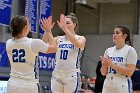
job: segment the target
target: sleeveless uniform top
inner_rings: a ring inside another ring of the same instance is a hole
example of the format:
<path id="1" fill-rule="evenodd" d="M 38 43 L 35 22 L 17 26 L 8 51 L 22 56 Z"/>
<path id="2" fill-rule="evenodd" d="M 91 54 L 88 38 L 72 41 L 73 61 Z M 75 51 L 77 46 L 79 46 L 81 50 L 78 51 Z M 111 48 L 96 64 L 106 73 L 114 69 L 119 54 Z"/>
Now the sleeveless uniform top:
<path id="1" fill-rule="evenodd" d="M 80 61 L 79 61 L 82 54 L 83 49 L 77 48 L 65 37 L 67 36 L 58 36 L 57 39 L 57 49 L 56 56 L 56 60 L 55 71 L 56 69 L 61 70 L 69 70 L 76 69 L 80 69 Z M 75 35 L 75 37 L 77 40 L 79 36 L 77 35 Z"/>

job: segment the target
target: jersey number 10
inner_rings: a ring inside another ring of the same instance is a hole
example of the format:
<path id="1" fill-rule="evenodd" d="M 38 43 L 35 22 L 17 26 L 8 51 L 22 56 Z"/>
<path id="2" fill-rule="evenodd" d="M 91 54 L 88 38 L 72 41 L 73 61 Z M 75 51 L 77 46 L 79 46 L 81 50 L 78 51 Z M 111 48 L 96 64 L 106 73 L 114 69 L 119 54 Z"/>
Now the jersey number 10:
<path id="1" fill-rule="evenodd" d="M 18 62 L 25 63 L 25 61 L 26 61 L 24 57 L 25 57 L 25 50 L 23 49 L 18 49 L 20 50 L 14 49 L 12 51 L 12 56 L 13 62 Z"/>
<path id="2" fill-rule="evenodd" d="M 66 60 L 66 58 L 67 60 L 68 50 L 61 50 L 60 59 Z"/>

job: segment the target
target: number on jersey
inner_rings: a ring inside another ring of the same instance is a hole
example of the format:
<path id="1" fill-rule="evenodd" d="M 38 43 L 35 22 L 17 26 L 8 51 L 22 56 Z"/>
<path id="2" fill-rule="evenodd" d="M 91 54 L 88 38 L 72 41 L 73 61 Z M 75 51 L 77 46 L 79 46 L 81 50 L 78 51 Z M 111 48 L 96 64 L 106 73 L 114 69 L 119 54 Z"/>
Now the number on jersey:
<path id="1" fill-rule="evenodd" d="M 115 74 L 116 72 L 116 70 L 115 70 L 110 67 L 109 67 L 108 71 L 109 69 L 109 73 L 111 73 Z"/>
<path id="2" fill-rule="evenodd" d="M 60 57 L 60 59 L 66 60 L 68 55 L 68 50 L 61 50 Z"/>
<path id="3" fill-rule="evenodd" d="M 12 56 L 13 62 L 18 62 L 25 63 L 26 59 L 25 61 L 25 50 L 23 49 L 18 49 L 20 50 L 14 49 L 12 51 Z"/>

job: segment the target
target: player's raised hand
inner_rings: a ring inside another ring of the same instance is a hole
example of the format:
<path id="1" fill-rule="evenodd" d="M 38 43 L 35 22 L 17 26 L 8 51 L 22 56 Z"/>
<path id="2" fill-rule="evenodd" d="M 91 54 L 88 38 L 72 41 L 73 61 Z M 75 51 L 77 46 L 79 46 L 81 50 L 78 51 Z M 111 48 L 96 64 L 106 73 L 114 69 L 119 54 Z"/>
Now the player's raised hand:
<path id="1" fill-rule="evenodd" d="M 63 14 L 61 14 L 60 17 L 60 21 L 57 20 L 58 26 L 65 32 L 67 28 L 66 25 L 66 19 L 65 21 L 66 16 Z"/>
<path id="2" fill-rule="evenodd" d="M 49 16 L 47 20 L 47 18 L 43 18 L 40 20 L 41 24 L 41 26 L 42 30 L 47 31 L 51 31 L 51 30 L 53 27 L 55 23 L 53 22 L 52 21 L 52 16 Z"/>

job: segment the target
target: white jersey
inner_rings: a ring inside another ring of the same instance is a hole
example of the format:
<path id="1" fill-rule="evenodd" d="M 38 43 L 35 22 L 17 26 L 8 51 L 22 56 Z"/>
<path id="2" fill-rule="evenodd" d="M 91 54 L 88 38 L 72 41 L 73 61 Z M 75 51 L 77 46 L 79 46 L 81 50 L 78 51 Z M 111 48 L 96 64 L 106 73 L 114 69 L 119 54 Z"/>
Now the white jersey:
<path id="1" fill-rule="evenodd" d="M 47 52 L 48 48 L 48 44 L 44 43 L 42 40 L 38 39 L 33 39 L 25 37 L 18 39 L 11 39 L 7 40 L 6 44 L 6 48 L 8 56 L 10 61 L 11 67 L 11 74 L 10 72 L 11 77 L 28 80 L 33 81 L 39 82 L 38 81 L 38 66 L 36 58 L 38 54 L 38 52 Z"/>
<path id="2" fill-rule="evenodd" d="M 56 58 L 56 62 L 55 69 L 62 70 L 76 69 L 80 69 L 80 62 L 79 60 L 82 54 L 82 50 L 84 49 L 77 48 L 65 37 L 67 36 L 58 36 L 57 39 L 57 47 Z M 77 35 L 75 35 L 75 37 L 77 40 L 79 36 Z"/>
<path id="3" fill-rule="evenodd" d="M 105 51 L 105 55 L 104 56 L 111 58 L 112 62 L 113 63 L 120 66 L 125 68 L 126 66 L 126 64 L 136 64 L 137 60 L 137 55 L 135 49 L 133 47 L 126 45 L 124 47 L 120 49 L 116 49 L 116 46 L 109 48 Z M 120 74 L 119 73 L 110 67 L 108 67 L 108 73 L 116 74 Z"/>
<path id="4" fill-rule="evenodd" d="M 106 76 L 106 78 L 104 82 L 102 93 L 132 93 L 131 90 L 132 92 L 132 87 L 130 77 L 127 76 L 118 72 L 110 67 L 108 67 L 108 72 Z M 137 60 L 137 54 L 134 48 L 130 46 L 126 45 L 124 47 L 120 49 L 116 49 L 116 46 L 109 48 L 105 51 L 105 55 L 103 56 L 111 58 L 112 63 L 113 63 L 124 68 L 126 68 L 126 65 L 129 64 L 136 64 Z"/>

